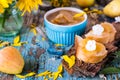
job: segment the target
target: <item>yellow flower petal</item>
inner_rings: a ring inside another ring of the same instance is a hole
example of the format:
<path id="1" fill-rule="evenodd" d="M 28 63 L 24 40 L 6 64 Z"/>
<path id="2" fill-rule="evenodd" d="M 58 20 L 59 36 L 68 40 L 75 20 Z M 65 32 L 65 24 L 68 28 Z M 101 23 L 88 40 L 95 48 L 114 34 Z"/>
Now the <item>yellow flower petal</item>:
<path id="1" fill-rule="evenodd" d="M 86 13 L 85 12 L 81 12 L 76 14 L 73 16 L 73 18 L 77 18 L 82 16 Z"/>
<path id="2" fill-rule="evenodd" d="M 59 76 L 60 77 L 62 78 L 62 75 L 60 73 Z"/>
<path id="3" fill-rule="evenodd" d="M 65 55 L 61 57 L 68 63 L 70 69 L 75 63 L 75 56 L 73 55 L 69 57 L 67 56 L 69 55 Z"/>
<path id="4" fill-rule="evenodd" d="M 52 74 L 51 73 L 50 71 L 46 71 L 41 73 L 40 73 L 36 75 L 36 77 L 47 76 L 48 74 Z"/>
<path id="5" fill-rule="evenodd" d="M 60 72 L 60 74 L 63 70 L 62 64 L 60 64 L 58 68 L 58 72 Z"/>
<path id="6" fill-rule="evenodd" d="M 14 43 L 16 44 L 12 44 L 12 46 L 22 46 L 22 44 L 20 43 Z"/>
<path id="7" fill-rule="evenodd" d="M 95 8 L 91 11 L 95 12 L 99 11 L 99 10 Z"/>
<path id="8" fill-rule="evenodd" d="M 31 23 L 33 24 L 29 26 L 32 28 L 35 28 L 36 26 L 36 24 L 35 23 Z"/>
<path id="9" fill-rule="evenodd" d="M 82 10 L 86 11 L 85 12 L 89 11 L 89 8 L 86 8 Z"/>
<path id="10" fill-rule="evenodd" d="M 37 31 L 36 28 L 32 28 L 31 31 L 32 33 L 33 31 L 34 35 L 37 35 Z"/>
<path id="11" fill-rule="evenodd" d="M 2 7 L 0 4 L 0 13 L 3 13 L 4 11 L 3 5 Z"/>
<path id="12" fill-rule="evenodd" d="M 13 0 L 7 0 L 9 4 L 10 3 L 11 5 L 12 1 Z"/>
<path id="13" fill-rule="evenodd" d="M 12 43 L 18 43 L 20 40 L 20 36 L 19 35 L 14 38 L 14 42 Z"/>
<path id="14" fill-rule="evenodd" d="M 57 47 L 63 46 L 63 44 L 55 44 L 56 48 Z"/>
<path id="15" fill-rule="evenodd" d="M 56 80 L 58 77 L 62 77 L 62 74 L 61 73 L 63 72 L 63 68 L 61 63 L 58 67 L 58 71 L 57 72 L 53 72 L 52 74 L 53 76 L 53 80 Z"/>
<path id="16" fill-rule="evenodd" d="M 56 80 L 59 76 L 59 72 L 53 72 L 53 80 Z"/>
<path id="17" fill-rule="evenodd" d="M 42 41 L 45 41 L 45 38 L 42 38 Z"/>
<path id="18" fill-rule="evenodd" d="M 22 46 L 23 44 L 27 44 L 27 42 L 18 42 L 20 43 L 15 43 L 10 46 Z"/>
<path id="19" fill-rule="evenodd" d="M 1 4 L 4 8 L 8 8 L 9 7 L 8 2 L 7 0 L 0 0 L 0 6 Z"/>
<path id="20" fill-rule="evenodd" d="M 8 5 L 12 3 L 12 0 L 0 0 L 0 13 L 3 13 L 4 12 L 4 8 L 8 8 L 10 6 Z"/>
<path id="21" fill-rule="evenodd" d="M 33 72 L 31 72 L 25 75 L 16 75 L 16 77 L 20 78 L 24 78 L 33 76 L 37 73 Z"/>
<path id="22" fill-rule="evenodd" d="M 3 41 L 5 42 L 0 43 L 0 47 L 7 46 L 11 45 L 9 44 L 11 43 L 7 41 Z"/>

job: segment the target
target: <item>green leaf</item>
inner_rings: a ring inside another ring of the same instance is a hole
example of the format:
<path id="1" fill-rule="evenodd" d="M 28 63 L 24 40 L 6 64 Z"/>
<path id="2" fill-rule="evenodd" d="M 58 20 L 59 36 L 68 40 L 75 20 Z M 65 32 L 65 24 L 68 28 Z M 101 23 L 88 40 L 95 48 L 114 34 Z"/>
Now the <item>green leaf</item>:
<path id="1" fill-rule="evenodd" d="M 115 64 L 119 62 L 120 60 L 120 51 L 116 51 L 116 52 L 112 54 L 116 55 L 112 57 L 114 57 L 113 61 L 110 62 Z"/>
<path id="2" fill-rule="evenodd" d="M 4 16 L 0 15 L 0 30 L 1 32 L 3 25 L 2 27 L 3 21 L 3 17 Z"/>
<path id="3" fill-rule="evenodd" d="M 120 68 L 116 67 L 108 67 L 106 68 L 105 68 L 101 71 L 99 72 L 102 74 L 111 74 L 120 73 Z"/>
<path id="4" fill-rule="evenodd" d="M 114 53 L 117 57 L 120 57 L 120 51 L 118 51 Z"/>
<path id="5" fill-rule="evenodd" d="M 116 57 L 118 58 L 112 59 L 114 60 L 110 62 L 113 64 L 115 64 L 119 63 L 120 59 L 120 57 Z"/>

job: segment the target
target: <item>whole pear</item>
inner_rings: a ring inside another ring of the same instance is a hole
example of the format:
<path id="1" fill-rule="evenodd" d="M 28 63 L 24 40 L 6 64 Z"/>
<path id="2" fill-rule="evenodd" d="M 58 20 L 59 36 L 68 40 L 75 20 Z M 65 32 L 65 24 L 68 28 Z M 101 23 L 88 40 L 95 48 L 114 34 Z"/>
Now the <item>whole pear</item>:
<path id="1" fill-rule="evenodd" d="M 92 6 L 95 2 L 95 0 L 76 0 L 77 4 L 81 7 L 88 7 Z"/>
<path id="2" fill-rule="evenodd" d="M 103 8 L 103 11 L 106 16 L 113 18 L 119 16 L 120 16 L 120 0 L 114 0 L 112 1 Z"/>
<path id="3" fill-rule="evenodd" d="M 22 72 L 24 65 L 24 60 L 20 53 L 16 48 L 9 46 L 7 47 L 6 47 L 0 50 L 0 71 L 4 73 L 11 74 L 17 74 Z"/>

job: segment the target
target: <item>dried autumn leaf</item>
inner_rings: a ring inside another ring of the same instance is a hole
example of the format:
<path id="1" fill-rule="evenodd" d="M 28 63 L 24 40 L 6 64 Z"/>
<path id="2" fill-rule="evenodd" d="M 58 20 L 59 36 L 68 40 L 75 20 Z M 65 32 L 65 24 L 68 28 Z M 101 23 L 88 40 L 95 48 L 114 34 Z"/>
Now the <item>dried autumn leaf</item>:
<path id="1" fill-rule="evenodd" d="M 36 24 L 35 23 L 31 23 L 33 24 L 29 26 L 32 28 L 35 28 L 36 26 Z"/>
<path id="2" fill-rule="evenodd" d="M 104 13 L 100 10 L 96 12 L 99 14 L 103 14 Z"/>
<path id="3" fill-rule="evenodd" d="M 31 72 L 25 75 L 16 75 L 16 77 L 20 78 L 24 78 L 33 76 L 37 73 L 33 72 Z"/>
<path id="4" fill-rule="evenodd" d="M 95 8 L 92 10 L 90 11 L 93 13 L 102 14 L 104 13 L 100 10 Z"/>
<path id="5" fill-rule="evenodd" d="M 70 69 L 75 63 L 75 56 L 73 55 L 69 57 L 67 56 L 69 55 L 65 55 L 61 57 L 68 63 Z"/>
<path id="6" fill-rule="evenodd" d="M 91 10 L 93 11 L 94 12 L 100 11 L 99 10 L 95 8 Z"/>
<path id="7" fill-rule="evenodd" d="M 20 40 L 20 36 L 19 35 L 15 37 L 13 43 L 18 43 Z"/>

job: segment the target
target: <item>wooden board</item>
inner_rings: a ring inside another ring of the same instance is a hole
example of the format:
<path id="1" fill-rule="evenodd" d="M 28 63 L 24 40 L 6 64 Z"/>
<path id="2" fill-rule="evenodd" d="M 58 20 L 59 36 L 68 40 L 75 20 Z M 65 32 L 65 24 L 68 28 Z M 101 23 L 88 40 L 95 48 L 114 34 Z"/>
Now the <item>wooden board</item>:
<path id="1" fill-rule="evenodd" d="M 61 59 L 59 58 L 55 55 L 49 54 L 47 51 L 48 48 L 53 46 L 50 46 L 50 42 L 46 40 L 42 40 L 42 36 L 39 34 L 38 34 L 35 36 L 32 32 L 31 33 L 29 28 L 27 28 L 27 31 L 26 29 L 24 33 L 23 31 L 21 35 L 20 33 L 21 39 L 21 41 L 26 41 L 29 43 L 27 44 L 22 45 L 24 46 L 17 47 L 15 47 L 19 49 L 21 53 L 24 58 L 25 62 L 25 66 L 23 71 L 22 74 L 25 74 L 31 71 L 37 72 L 38 73 L 48 70 L 53 71 L 57 71 L 57 68 L 61 62 Z M 65 69 L 63 73 L 63 78 L 58 78 L 58 80 L 104 80 L 104 79 L 99 77 L 99 75 L 93 78 L 88 78 L 90 77 L 85 78 L 79 77 L 81 78 L 77 78 L 73 76 L 70 76 L 66 71 Z M 20 79 L 18 78 L 14 75 L 9 75 L 2 73 L 0 73 L 0 80 L 44 80 L 43 77 L 39 77 L 37 78 L 33 76 L 34 77 L 29 77 L 25 79 Z M 112 75 L 108 75 L 106 76 L 107 80 L 119 80 L 120 78 L 120 74 L 114 74 Z M 9 42 L 13 42 L 14 37 L 0 37 L 0 40 L 9 41 Z M 120 66 L 120 64 L 115 64 L 118 66 Z M 51 78 L 50 80 L 52 80 Z"/>
<path id="2" fill-rule="evenodd" d="M 53 71 L 57 71 L 57 67 L 58 67 L 60 63 L 61 65 L 61 58 L 58 56 L 50 54 L 47 50 L 50 48 L 54 47 L 52 44 L 51 46 L 52 42 L 46 39 L 47 40 L 43 40 L 43 38 L 39 32 L 37 35 L 32 34 L 34 33 L 29 30 L 31 29 L 27 27 L 23 27 L 21 32 L 20 34 L 21 40 L 19 41 L 23 42 L 26 41 L 29 43 L 22 45 L 24 46 L 17 47 L 15 48 L 19 49 L 23 57 L 24 57 L 25 63 L 24 69 L 22 73 L 20 74 L 24 74 L 23 75 L 32 71 L 33 72 L 39 73 L 47 70 Z M 95 76 L 94 78 L 86 77 L 87 78 L 80 77 L 78 78 L 74 76 L 69 75 L 66 70 L 64 70 L 63 75 L 63 77 L 62 78 L 58 78 L 58 80 L 120 80 L 120 74 L 107 75 L 106 74 L 104 78 L 100 78 L 99 75 Z M 43 77 L 39 77 L 37 78 L 34 76 L 23 79 L 21 79 L 17 77 L 14 75 L 10 75 L 2 73 L 0 73 L 0 80 L 44 80 L 44 78 Z M 0 40 L 8 41 L 12 43 L 14 38 L 16 37 L 14 36 L 12 37 L 0 37 Z M 119 62 L 118 64 L 115 64 L 113 65 L 120 66 Z M 69 48 L 70 47 L 66 47 L 65 50 L 68 50 Z M 88 23 L 92 25 L 95 23 Z M 50 79 L 48 80 L 52 80 L 54 79 Z M 43 21 L 43 20 L 44 19 L 40 20 Z M 42 14 L 41 16 L 43 17 Z M 98 23 L 100 22 L 95 22 Z M 101 20 L 103 20 L 102 18 Z"/>

